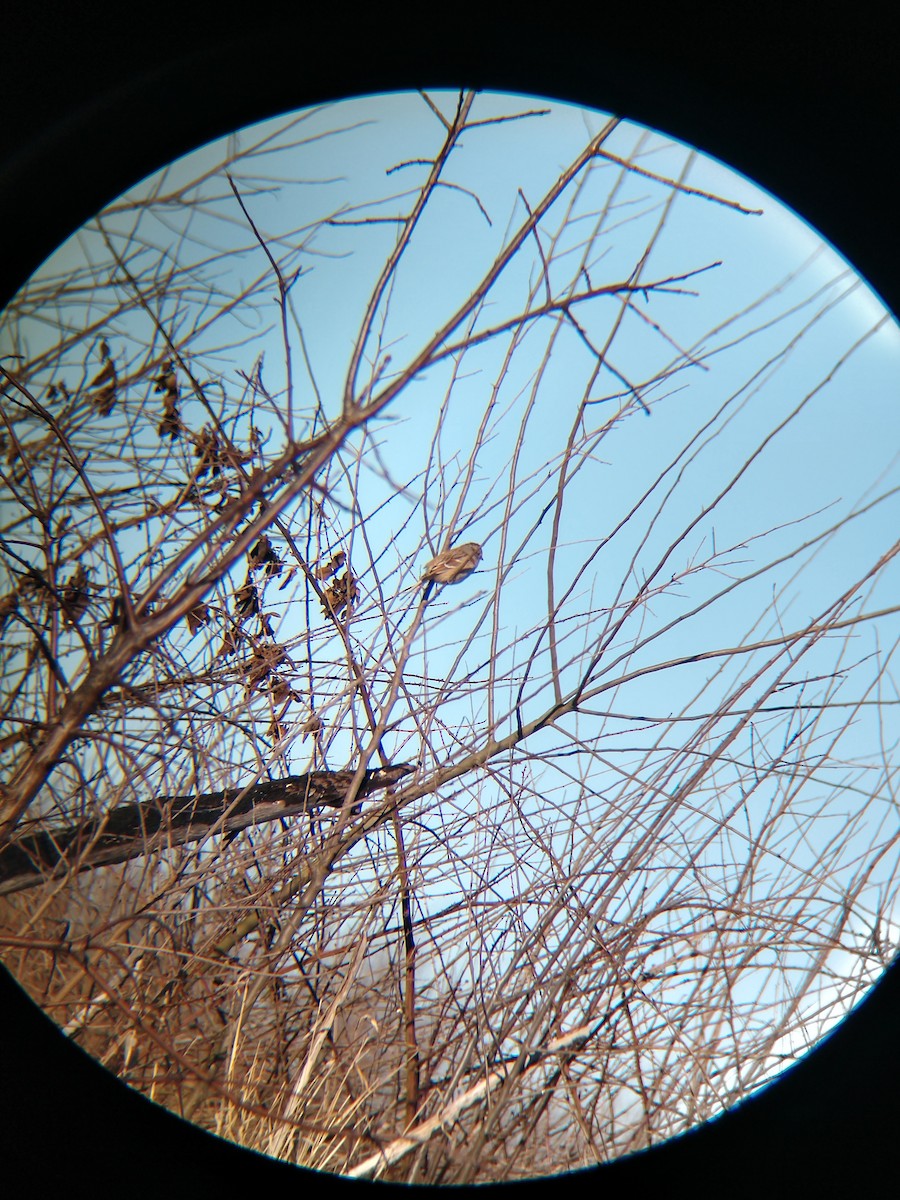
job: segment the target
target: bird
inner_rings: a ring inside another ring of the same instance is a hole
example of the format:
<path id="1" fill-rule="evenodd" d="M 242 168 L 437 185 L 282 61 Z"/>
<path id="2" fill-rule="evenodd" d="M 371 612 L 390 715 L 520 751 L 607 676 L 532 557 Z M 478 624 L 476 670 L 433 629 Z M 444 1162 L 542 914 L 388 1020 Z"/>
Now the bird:
<path id="1" fill-rule="evenodd" d="M 474 542 L 467 542 L 443 550 L 428 562 L 420 579 L 420 583 L 450 584 L 459 582 L 473 573 L 482 557 L 482 546 Z"/>

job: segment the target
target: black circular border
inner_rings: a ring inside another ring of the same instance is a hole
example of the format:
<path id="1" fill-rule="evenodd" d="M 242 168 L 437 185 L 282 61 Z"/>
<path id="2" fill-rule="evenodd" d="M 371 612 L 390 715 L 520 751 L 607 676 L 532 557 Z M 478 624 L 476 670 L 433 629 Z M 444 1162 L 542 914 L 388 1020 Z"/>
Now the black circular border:
<path id="1" fill-rule="evenodd" d="M 894 161 L 900 140 L 895 17 L 887 0 L 831 7 L 807 2 L 669 5 L 667 10 L 629 5 L 552 6 L 533 12 L 493 1 L 439 7 L 394 3 L 309 12 L 306 4 L 245 6 L 241 12 L 200 0 L 159 3 L 136 12 L 104 0 L 88 5 L 16 3 L 4 14 L 0 135 L 0 305 L 60 242 L 108 200 L 170 159 L 247 123 L 319 100 L 419 86 L 472 86 L 543 94 L 620 113 L 685 140 L 739 169 L 791 205 L 838 248 L 895 313 L 900 312 L 900 265 Z M 900 1119 L 900 970 L 895 966 L 837 1031 L 777 1083 L 712 1123 L 650 1151 L 565 1180 L 563 1186 L 601 1188 L 604 1195 L 820 1196 L 878 1194 L 878 1178 L 887 1178 Z M 0 1115 L 5 1179 L 26 1179 L 34 1190 L 83 1180 L 94 1195 L 232 1196 L 258 1186 L 357 1188 L 366 1185 L 297 1171 L 201 1133 L 127 1089 L 67 1041 L 0 968 Z M 553 1180 L 513 1188 L 544 1192 Z"/>

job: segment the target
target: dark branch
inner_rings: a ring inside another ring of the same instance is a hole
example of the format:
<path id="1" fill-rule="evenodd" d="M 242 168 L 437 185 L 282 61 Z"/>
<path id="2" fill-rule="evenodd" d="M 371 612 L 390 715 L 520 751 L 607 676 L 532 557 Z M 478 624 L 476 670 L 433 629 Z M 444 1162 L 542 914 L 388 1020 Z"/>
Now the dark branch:
<path id="1" fill-rule="evenodd" d="M 89 819 L 72 826 L 23 835 L 0 851 L 0 896 L 65 875 L 138 857 L 148 852 L 203 839 L 213 832 L 235 833 L 248 826 L 287 816 L 294 816 L 322 807 L 342 807 L 355 772 L 351 770 L 321 771 L 262 782 L 248 788 L 231 788 L 212 793 L 162 797 L 149 801 L 116 807 L 103 817 Z M 410 764 L 402 764 L 367 770 L 357 792 L 357 799 L 392 785 L 416 769 Z"/>

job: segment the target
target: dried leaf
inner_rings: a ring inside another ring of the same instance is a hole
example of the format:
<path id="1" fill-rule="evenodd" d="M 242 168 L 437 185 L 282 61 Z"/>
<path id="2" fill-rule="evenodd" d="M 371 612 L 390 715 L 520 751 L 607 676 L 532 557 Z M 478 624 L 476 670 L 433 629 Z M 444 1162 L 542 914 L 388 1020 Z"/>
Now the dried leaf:
<path id="1" fill-rule="evenodd" d="M 269 682 L 269 691 L 274 703 L 287 703 L 299 698 L 284 677 L 279 675 L 273 675 Z"/>
<path id="2" fill-rule="evenodd" d="M 158 426 L 158 434 L 161 438 L 167 435 L 173 440 L 185 431 L 176 402 L 178 393 L 166 395 L 163 404 L 163 416 Z"/>
<path id="3" fill-rule="evenodd" d="M 190 635 L 193 636 L 200 628 L 208 623 L 209 619 L 209 609 L 207 604 L 201 602 L 197 604 L 187 612 L 186 617 Z"/>
<path id="4" fill-rule="evenodd" d="M 248 662 L 245 667 L 245 686 L 249 692 L 255 690 L 283 663 L 290 661 L 284 648 L 276 644 L 255 645 L 253 651 Z"/>
<path id="5" fill-rule="evenodd" d="M 358 592 L 356 581 L 348 569 L 342 576 L 336 579 L 325 589 L 324 594 L 323 612 L 327 615 L 329 610 L 339 617 L 345 609 L 351 609 L 358 598 Z"/>
<path id="6" fill-rule="evenodd" d="M 117 389 L 118 383 L 115 367 L 111 359 L 106 357 L 104 366 L 91 383 L 89 399 L 95 410 L 102 416 L 108 416 L 112 410 L 117 398 Z"/>
<path id="7" fill-rule="evenodd" d="M 165 393 L 174 400 L 177 400 L 179 395 L 179 387 L 175 370 L 175 363 L 171 360 L 166 360 L 162 365 L 161 373 L 154 381 L 156 385 L 154 389 L 156 393 Z"/>
<path id="8" fill-rule="evenodd" d="M 339 551 L 326 563 L 315 568 L 315 576 L 320 580 L 326 580 L 335 574 L 345 562 L 346 556 L 345 551 Z"/>
<path id="9" fill-rule="evenodd" d="M 236 602 L 237 613 L 242 620 L 249 616 L 259 612 L 259 601 L 255 583 L 250 578 L 234 593 Z"/>
<path id="10" fill-rule="evenodd" d="M 222 464 L 218 437 L 215 431 L 207 426 L 194 438 L 194 454 L 199 460 L 196 472 L 198 479 L 211 470 L 214 478 L 220 474 Z"/>
<path id="11" fill-rule="evenodd" d="M 273 548 L 267 535 L 262 535 L 255 545 L 250 550 L 248 554 L 249 565 L 251 570 L 263 570 L 267 578 L 280 575 L 283 564 L 277 553 Z"/>
<path id="12" fill-rule="evenodd" d="M 231 627 L 225 630 L 222 644 L 218 652 L 216 657 L 228 657 L 235 653 L 240 645 L 245 639 L 243 632 L 238 627 Z"/>
<path id="13" fill-rule="evenodd" d="M 17 609 L 18 598 L 16 592 L 9 592 L 0 597 L 0 630 L 5 626 L 7 617 Z"/>
<path id="14" fill-rule="evenodd" d="M 60 593 L 64 619 L 65 624 L 73 624 L 79 620 L 88 609 L 90 598 L 87 586 L 87 573 L 83 564 L 79 563 Z"/>
<path id="15" fill-rule="evenodd" d="M 109 358 L 104 360 L 104 365 L 96 376 L 91 382 L 89 386 L 92 391 L 105 386 L 111 382 L 115 382 L 116 376 L 115 366 Z"/>
<path id="16" fill-rule="evenodd" d="M 267 732 L 267 736 L 274 741 L 279 741 L 287 735 L 287 728 L 280 716 L 273 718 L 268 727 Z"/>
<path id="17" fill-rule="evenodd" d="M 296 572 L 296 567 L 289 567 L 284 578 L 278 588 L 279 592 L 284 590 L 284 589 L 292 580 Z"/>

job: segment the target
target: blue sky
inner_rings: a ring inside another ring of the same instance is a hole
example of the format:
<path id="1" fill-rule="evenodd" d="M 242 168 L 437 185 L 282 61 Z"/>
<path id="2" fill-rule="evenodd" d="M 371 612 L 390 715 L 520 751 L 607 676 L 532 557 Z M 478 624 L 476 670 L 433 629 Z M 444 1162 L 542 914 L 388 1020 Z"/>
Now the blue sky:
<path id="1" fill-rule="evenodd" d="M 542 253 L 555 295 L 580 284 L 582 265 L 593 286 L 628 280 L 666 212 L 640 278 L 644 284 L 690 274 L 665 293 L 650 290 L 625 313 L 599 374 L 584 339 L 601 347 L 621 314 L 621 295 L 596 298 L 576 309 L 581 331 L 537 319 L 517 344 L 499 336 L 420 373 L 373 424 L 362 457 L 345 456 L 346 478 L 334 477 L 315 546 L 323 553 L 350 551 L 363 595 L 352 627 L 363 661 L 389 669 L 393 652 L 382 635 L 377 587 L 388 595 L 391 620 L 403 630 L 410 587 L 460 507 L 456 530 L 486 547 L 480 572 L 464 585 L 437 596 L 408 666 L 414 695 L 453 677 L 458 690 L 428 748 L 410 711 L 390 734 L 396 757 L 431 761 L 464 753 L 467 740 L 510 732 L 517 688 L 524 679 L 526 720 L 551 703 L 546 640 L 540 641 L 552 548 L 557 596 L 574 587 L 559 629 L 567 637 L 562 686 L 572 687 L 615 618 L 655 569 L 653 599 L 638 606 L 605 655 L 628 669 L 803 627 L 895 542 L 898 527 L 900 331 L 864 282 L 801 220 L 745 178 L 659 135 L 622 122 L 602 148 L 648 172 L 731 202 L 682 193 L 670 204 L 670 185 L 602 160 L 557 203 L 491 293 L 475 328 L 490 328 L 542 298 Z M 406 94 L 365 98 L 245 130 L 225 144 L 228 153 L 276 139 L 233 170 L 248 208 L 286 272 L 301 269 L 291 294 L 290 357 L 296 414 L 310 421 L 318 395 L 326 415 L 334 418 L 369 293 L 398 234 L 394 216 L 407 210 L 444 133 L 425 99 Z M 607 117 L 527 97 L 483 96 L 475 104 L 477 118 L 532 110 L 525 119 L 468 130 L 405 256 L 367 352 L 371 364 L 392 356 L 380 383 L 388 383 L 476 285 L 525 215 Z M 593 791 L 584 827 L 603 829 L 599 797 L 629 796 L 629 771 L 651 778 L 688 717 L 696 726 L 749 667 L 741 656 L 720 675 L 708 660 L 621 683 L 566 727 L 540 733 L 509 775 L 535 781 L 523 806 L 534 817 L 555 807 L 559 845 L 571 844 L 585 798 L 573 782 L 582 766 Z M 282 401 L 288 377 L 271 273 L 220 175 L 190 186 L 188 206 L 160 202 L 152 213 L 115 202 L 103 220 L 114 236 L 131 236 L 215 276 L 225 298 L 260 280 L 257 304 L 216 323 L 190 345 L 192 365 L 233 399 L 260 357 L 265 388 Z M 799 870 L 818 837 L 805 814 L 835 795 L 818 828 L 829 838 L 874 777 L 879 798 L 854 835 L 875 844 L 889 825 L 897 695 L 888 673 L 879 709 L 831 710 L 821 720 L 840 747 L 798 794 L 784 836 Z M 829 701 L 858 698 L 862 686 L 848 662 L 890 652 L 898 634 L 893 615 L 854 630 L 841 661 L 832 642 L 818 647 L 797 667 L 785 696 L 825 697 L 823 677 L 838 663 L 847 675 Z M 697 797 L 711 805 L 706 831 L 740 789 L 739 759 L 763 762 L 790 728 L 776 715 L 761 718 L 735 749 L 734 780 Z M 220 161 L 224 146 L 216 143 L 134 189 L 137 196 L 164 195 Z M 321 696 L 333 766 L 353 757 L 347 696 L 340 688 Z M 104 279 L 102 239 L 88 229 L 57 253 L 46 271 L 75 270 L 90 260 Z M 108 331 L 113 353 L 138 363 L 152 334 L 137 314 Z M 579 440 L 584 463 L 567 488 L 555 536 L 551 516 L 557 472 L 570 434 Z M 277 635 L 303 649 L 305 608 L 271 589 Z M 856 605 L 870 611 L 889 607 L 897 597 L 897 567 L 889 566 Z M 452 871 L 433 877 L 434 895 L 467 887 L 462 853 Z M 466 815 L 467 794 L 423 815 L 435 823 Z M 337 639 L 319 630 L 313 643 L 321 662 L 341 662 Z M 575 731 L 609 762 L 569 760 Z M 27 325 L 28 352 L 34 355 L 46 340 L 44 311 Z M 297 741 L 289 751 L 292 769 L 305 769 L 311 743 Z M 747 808 L 746 829 L 764 822 L 762 792 Z M 893 855 L 871 882 L 893 892 Z M 688 832 L 667 847 L 676 862 L 690 857 Z M 828 537 L 825 531 L 879 496 L 878 504 Z M 457 96 L 435 92 L 431 102 L 451 116 Z M 835 897 L 847 881 L 837 872 L 820 885 Z M 632 400 L 621 377 L 638 388 L 651 415 Z M 182 321 L 165 295 L 160 306 L 165 320 Z M 99 310 L 66 310 L 74 326 Z M 854 876 L 856 848 L 847 846 L 846 877 Z M 715 593 L 740 577 L 746 581 L 714 602 Z M 275 418 L 263 432 L 282 437 Z M 309 511 L 297 506 L 298 531 Z"/>

